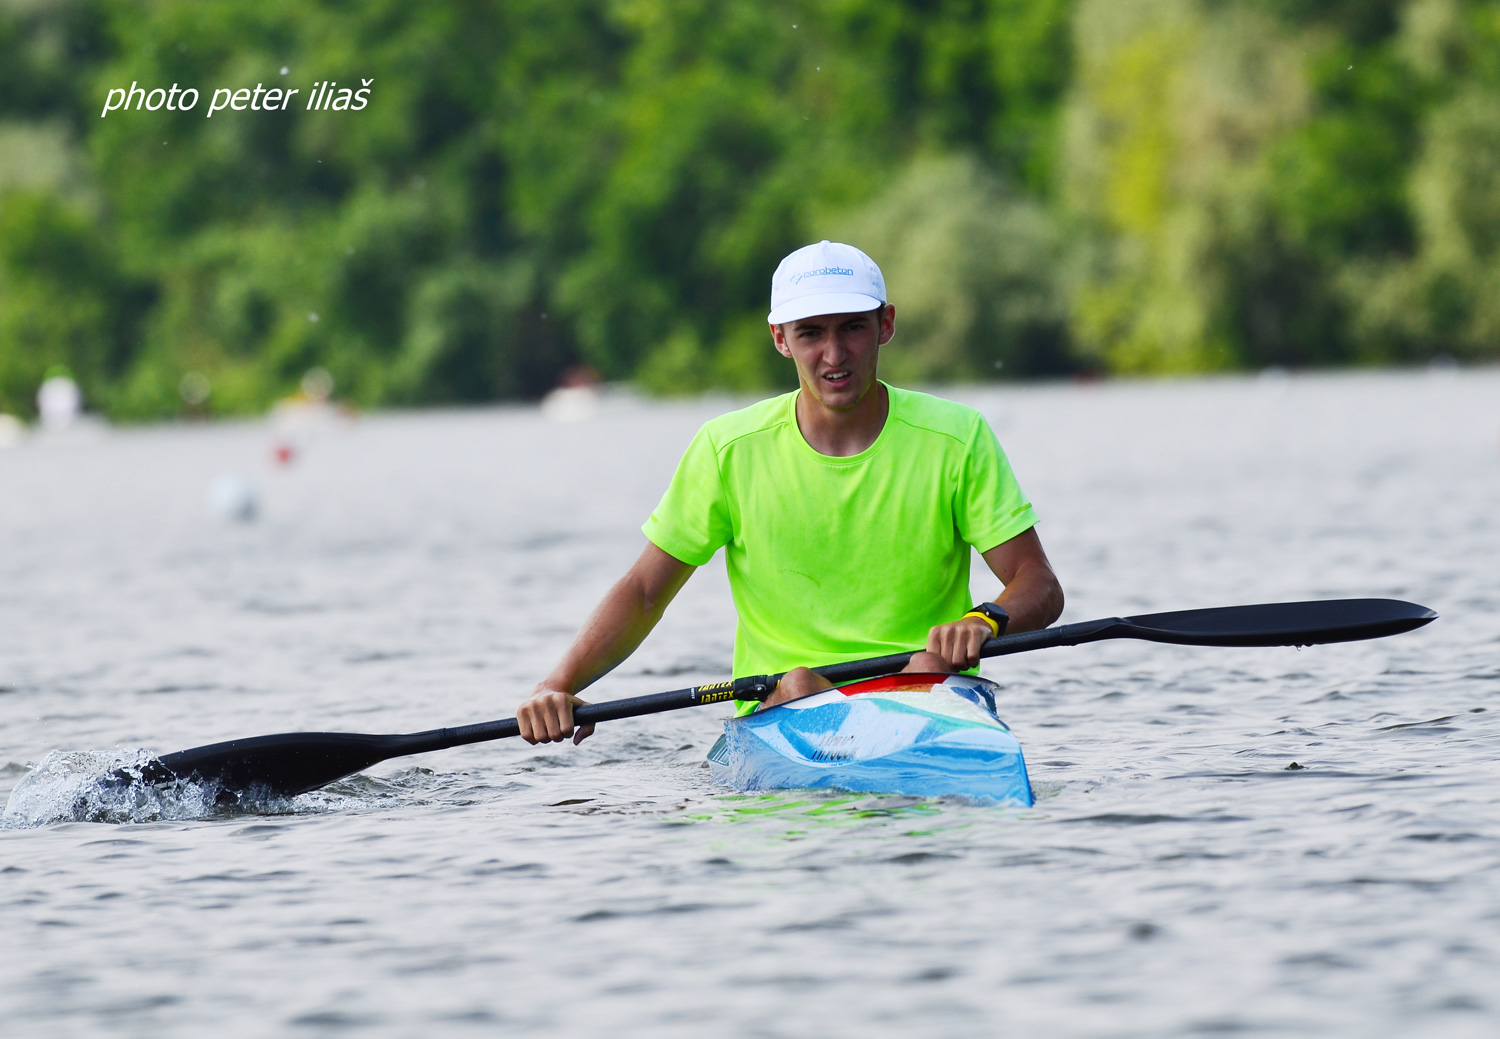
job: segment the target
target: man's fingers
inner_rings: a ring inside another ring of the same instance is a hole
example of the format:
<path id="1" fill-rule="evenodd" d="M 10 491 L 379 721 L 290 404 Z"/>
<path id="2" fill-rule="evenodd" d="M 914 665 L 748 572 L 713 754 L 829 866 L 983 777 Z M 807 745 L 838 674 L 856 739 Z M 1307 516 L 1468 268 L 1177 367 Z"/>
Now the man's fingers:
<path id="1" fill-rule="evenodd" d="M 558 696 L 553 698 L 550 705 L 552 709 L 549 713 L 549 742 L 559 742 L 570 736 L 573 730 L 572 711 L 572 704 L 564 697 Z"/>
<path id="2" fill-rule="evenodd" d="M 518 712 L 518 720 L 524 712 L 530 717 L 533 743 L 556 742 L 571 734 L 572 730 L 570 705 L 565 697 L 556 693 L 550 693 L 536 699 Z"/>
<path id="3" fill-rule="evenodd" d="M 971 625 L 966 633 L 966 659 L 965 668 L 972 668 L 979 664 L 981 657 L 981 650 L 990 636 L 989 630 L 978 630 Z"/>
<path id="4" fill-rule="evenodd" d="M 517 710 L 517 717 L 521 737 L 534 746 L 539 743 L 548 742 L 552 739 L 549 714 L 544 705 L 527 705 Z"/>
<path id="5" fill-rule="evenodd" d="M 949 668 L 962 667 L 962 652 L 957 633 L 950 632 L 943 642 L 943 649 L 939 654 Z"/>
<path id="6" fill-rule="evenodd" d="M 571 695 L 565 698 L 563 704 L 566 710 L 566 715 L 563 726 L 560 731 L 559 741 L 567 739 L 570 734 L 575 746 L 594 732 L 594 725 L 590 724 L 577 727 L 575 732 L 573 721 L 573 711 L 575 707 L 584 705 L 588 702 Z"/>
<path id="7" fill-rule="evenodd" d="M 927 651 L 939 657 L 953 670 L 963 670 L 977 666 L 980 659 L 980 651 L 991 634 L 988 626 L 964 621 L 960 621 L 934 627 L 930 630 Z"/>
<path id="8" fill-rule="evenodd" d="M 964 656 L 962 646 L 963 631 L 961 625 L 947 624 L 933 629 L 930 636 L 928 649 L 942 660 L 949 668 L 960 666 Z"/>
<path id="9" fill-rule="evenodd" d="M 573 708 L 587 702 L 557 690 L 540 689 L 533 696 L 517 708 L 516 716 L 520 736 L 529 743 L 560 742 L 572 737 L 575 744 L 593 733 L 593 725 L 579 726 L 575 732 Z"/>
<path id="10" fill-rule="evenodd" d="M 946 649 L 945 642 L 948 631 L 946 624 L 930 629 L 928 641 L 926 651 L 946 660 L 948 656 Z"/>
<path id="11" fill-rule="evenodd" d="M 576 707 L 584 705 L 588 702 L 571 695 L 566 698 L 567 708 L 567 724 L 563 729 L 561 738 L 566 738 L 571 734 L 575 746 L 594 732 L 594 725 L 590 724 L 574 728 L 574 717 L 573 712 Z"/>

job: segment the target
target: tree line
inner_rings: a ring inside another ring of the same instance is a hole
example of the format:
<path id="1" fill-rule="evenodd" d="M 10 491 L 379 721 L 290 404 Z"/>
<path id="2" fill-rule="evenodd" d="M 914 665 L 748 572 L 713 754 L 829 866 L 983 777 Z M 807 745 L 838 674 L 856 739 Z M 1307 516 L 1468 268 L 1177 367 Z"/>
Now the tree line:
<path id="1" fill-rule="evenodd" d="M 340 397 L 365 406 L 538 397 L 575 364 L 664 393 L 787 385 L 764 328 L 770 271 L 788 250 L 823 237 L 853 242 L 881 262 L 902 320 L 884 370 L 904 382 L 1394 363 L 1500 357 L 1500 3 L 1462 0 L 434 0 L 424 4 L 198 0 L 42 0 L 0 8 L 0 411 L 28 414 L 46 371 L 66 364 L 93 406 L 121 419 L 259 411 L 317 366 L 332 373 Z M 99 114 L 111 90 L 130 85 L 297 89 L 368 82 L 365 110 L 117 110 Z"/>

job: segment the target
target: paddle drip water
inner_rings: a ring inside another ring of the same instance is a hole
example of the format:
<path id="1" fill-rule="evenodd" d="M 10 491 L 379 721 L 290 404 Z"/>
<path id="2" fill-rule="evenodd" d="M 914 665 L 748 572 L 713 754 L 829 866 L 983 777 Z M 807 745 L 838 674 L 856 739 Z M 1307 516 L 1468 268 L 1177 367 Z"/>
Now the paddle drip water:
<path id="1" fill-rule="evenodd" d="M 0 818 L 0 826 L 7 828 L 35 827 L 60 822 L 133 823 L 207 818 L 219 811 L 215 801 L 216 789 L 184 781 L 158 785 L 122 776 L 139 776 L 140 769 L 155 757 L 145 750 L 121 749 L 113 752 L 91 751 L 52 751 L 16 785 Z"/>
<path id="2" fill-rule="evenodd" d="M 0 828 L 19 829 L 65 822 L 109 823 L 114 824 L 196 820 L 248 814 L 280 814 L 296 810 L 292 799 L 255 786 L 230 793 L 217 782 L 191 779 L 152 779 L 150 771 L 156 756 L 143 749 L 121 748 L 111 751 L 51 751 L 13 788 L 0 819 Z"/>

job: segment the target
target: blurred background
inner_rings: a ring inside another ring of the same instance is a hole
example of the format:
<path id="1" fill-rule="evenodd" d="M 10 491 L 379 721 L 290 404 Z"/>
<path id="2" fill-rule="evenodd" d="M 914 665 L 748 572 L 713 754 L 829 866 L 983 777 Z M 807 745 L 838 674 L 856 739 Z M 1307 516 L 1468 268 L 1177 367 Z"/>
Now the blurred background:
<path id="1" fill-rule="evenodd" d="M 0 412 L 32 420 L 47 377 L 75 379 L 85 407 L 119 421 L 256 412 L 314 381 L 359 407 L 538 398 L 562 382 L 631 380 L 654 394 L 774 389 L 792 376 L 769 347 L 764 322 L 771 269 L 786 251 L 824 236 L 858 244 L 882 263 L 903 323 L 883 369 L 895 381 L 930 382 L 1500 359 L 1500 4 L 1470 0 L 437 0 L 414 3 L 5 0 L 0 6 Z M 102 111 L 109 90 L 131 86 L 199 89 L 195 111 Z M 214 88 L 300 89 L 286 111 L 206 113 Z M 303 109 L 315 85 L 371 88 L 364 111 Z"/>

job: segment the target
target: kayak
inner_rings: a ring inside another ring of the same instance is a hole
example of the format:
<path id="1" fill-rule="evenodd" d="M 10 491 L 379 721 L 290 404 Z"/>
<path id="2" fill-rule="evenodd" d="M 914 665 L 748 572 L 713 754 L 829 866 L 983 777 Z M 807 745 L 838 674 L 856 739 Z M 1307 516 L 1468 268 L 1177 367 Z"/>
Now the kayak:
<path id="1" fill-rule="evenodd" d="M 996 684 L 975 676 L 913 673 L 894 675 L 854 683 L 726 721 L 724 733 L 707 755 L 716 781 L 742 791 L 793 788 L 838 788 L 851 791 L 896 793 L 923 796 L 955 795 L 982 801 L 1034 804 L 1021 746 L 995 711 Z"/>

